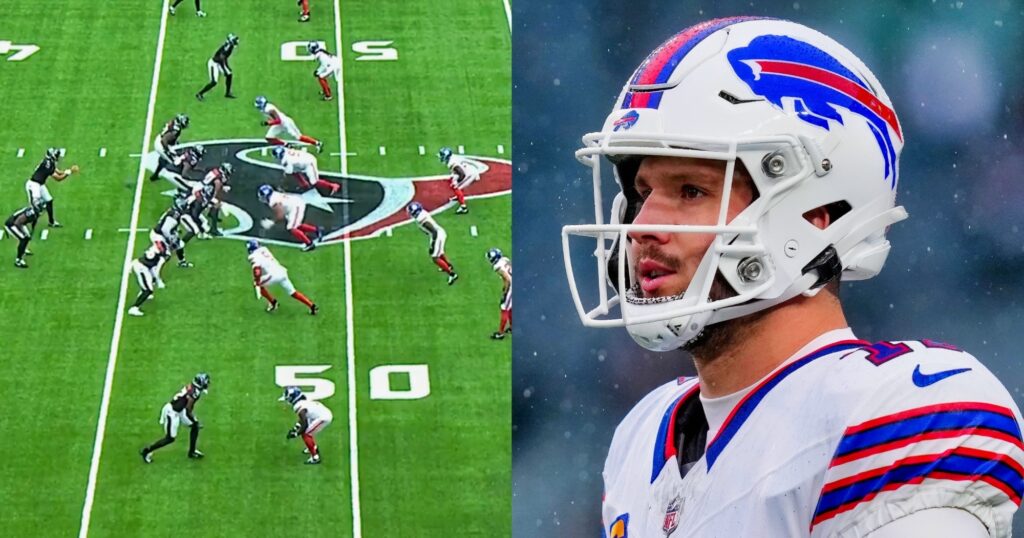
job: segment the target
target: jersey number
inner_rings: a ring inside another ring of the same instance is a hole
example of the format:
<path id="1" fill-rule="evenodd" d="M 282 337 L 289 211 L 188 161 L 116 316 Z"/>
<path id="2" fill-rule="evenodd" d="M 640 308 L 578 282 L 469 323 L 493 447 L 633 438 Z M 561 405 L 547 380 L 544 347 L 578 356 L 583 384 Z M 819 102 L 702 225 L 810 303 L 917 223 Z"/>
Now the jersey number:
<path id="1" fill-rule="evenodd" d="M 301 375 L 318 374 L 330 369 L 331 365 L 289 365 L 275 367 L 275 382 L 279 387 L 296 386 L 301 388 L 310 400 L 323 400 L 335 394 L 335 385 L 331 380 L 315 377 L 297 377 Z M 310 386 L 313 390 L 305 390 Z"/>
<path id="2" fill-rule="evenodd" d="M 375 367 L 369 371 L 370 385 L 370 400 L 410 400 L 426 398 L 430 393 L 430 386 L 428 364 L 414 364 L 412 365 L 383 365 Z M 403 380 L 407 382 L 401 384 L 392 382 Z"/>

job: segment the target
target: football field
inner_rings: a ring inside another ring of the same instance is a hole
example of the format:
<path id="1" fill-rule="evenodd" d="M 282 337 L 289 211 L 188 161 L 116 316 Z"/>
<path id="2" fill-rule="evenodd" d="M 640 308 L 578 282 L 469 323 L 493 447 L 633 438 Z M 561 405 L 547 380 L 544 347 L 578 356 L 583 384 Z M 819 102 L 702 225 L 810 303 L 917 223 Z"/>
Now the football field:
<path id="1" fill-rule="evenodd" d="M 510 534 L 510 339 L 490 340 L 498 325 L 502 285 L 484 255 L 490 247 L 511 252 L 511 26 L 508 2 L 501 0 L 393 1 L 311 0 L 312 21 L 300 24 L 295 1 L 203 0 L 204 18 L 185 0 L 170 17 L 161 2 L 64 0 L 44 18 L 35 0 L 6 0 L 0 10 L 0 103 L 5 103 L 0 139 L 0 211 L 4 219 L 28 203 L 24 185 L 50 146 L 67 148 L 58 168 L 81 167 L 69 180 L 47 182 L 60 228 L 50 228 L 45 213 L 34 229 L 27 269 L 14 268 L 17 239 L 0 236 L 0 375 L 6 387 L 0 427 L 0 522 L 5 536 L 176 536 L 183 532 L 214 536 L 494 536 Z M 194 267 L 179 268 L 173 255 L 161 271 L 166 287 L 143 305 L 144 318 L 126 315 L 139 289 L 128 265 L 150 245 L 149 231 L 171 203 L 174 187 L 168 180 L 149 181 L 154 139 L 169 120 L 182 113 L 191 117 L 179 143 L 205 146 L 201 171 L 229 161 L 234 167 L 222 215 L 223 237 L 191 240 L 185 250 Z M 263 94 L 324 146 L 318 158 L 321 175 L 344 185 L 338 194 L 307 195 L 306 221 L 325 228 L 326 240 L 309 253 L 279 224 L 266 231 L 259 223 L 270 214 L 254 194 L 261 183 L 295 193 L 300 187 L 268 155 L 262 116 L 252 103 Z M 195 406 L 202 459 L 187 459 L 188 427 L 145 465 L 138 450 L 162 437 L 160 409 L 199 372 L 209 372 L 212 386 Z M 320 306 L 318 315 L 274 287 L 281 308 L 269 314 L 255 297 L 245 241 L 262 239 L 286 268 L 297 288 Z M 279 398 L 283 385 L 297 385 L 333 411 L 333 423 L 317 435 L 323 464 L 305 466 L 302 440 L 285 438 L 296 416 Z M 460 277 L 451 287 L 429 258 L 428 239 L 407 216 L 404 206 L 415 198 L 448 232 L 446 252 Z M 467 156 L 485 171 L 467 191 L 470 212 L 458 215 L 449 199 L 448 170 L 435 156 L 442 145 Z M 200 101 L 193 96 L 208 81 L 207 62 L 230 32 L 241 40 L 230 59 L 234 99 L 225 98 L 225 78 Z M 316 40 L 341 59 L 341 76 L 330 80 L 334 100 L 322 100 L 306 44 Z"/>

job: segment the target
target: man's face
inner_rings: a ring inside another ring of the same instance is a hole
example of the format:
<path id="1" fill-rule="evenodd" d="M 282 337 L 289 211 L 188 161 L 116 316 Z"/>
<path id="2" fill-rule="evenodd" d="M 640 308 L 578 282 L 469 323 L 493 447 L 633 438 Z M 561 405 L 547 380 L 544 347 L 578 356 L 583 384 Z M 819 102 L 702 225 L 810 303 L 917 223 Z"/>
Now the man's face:
<path id="1" fill-rule="evenodd" d="M 716 224 L 724 195 L 724 178 L 726 163 L 722 161 L 688 158 L 652 156 L 642 160 L 635 178 L 635 190 L 644 202 L 633 224 L 696 225 L 711 225 Z M 715 238 L 715 234 L 652 232 L 629 232 L 631 254 L 636 263 L 636 275 L 640 286 L 639 295 L 645 298 L 673 296 L 684 292 L 689 285 L 705 253 Z M 737 161 L 726 220 L 730 221 L 750 204 L 755 196 L 752 181 Z"/>

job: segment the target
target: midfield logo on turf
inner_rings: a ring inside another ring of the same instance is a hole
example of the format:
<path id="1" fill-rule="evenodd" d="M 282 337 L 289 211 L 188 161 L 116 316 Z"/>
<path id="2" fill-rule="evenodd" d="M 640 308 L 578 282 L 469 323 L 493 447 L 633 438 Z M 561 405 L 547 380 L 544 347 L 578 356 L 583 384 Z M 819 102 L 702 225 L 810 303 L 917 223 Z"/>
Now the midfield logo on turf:
<path id="1" fill-rule="evenodd" d="M 389 228 L 411 221 L 405 211 L 406 204 L 415 199 L 429 211 L 444 207 L 456 207 L 450 200 L 449 175 L 386 178 L 330 172 L 320 169 L 321 177 L 347 186 L 333 196 L 322 195 L 314 189 L 301 193 L 307 205 L 304 222 L 324 227 L 326 242 L 340 242 L 347 237 L 355 239 L 377 236 Z M 222 201 L 221 228 L 226 238 L 245 239 L 255 238 L 268 243 L 300 247 L 300 243 L 286 231 L 281 223 L 266 232 L 258 224 L 262 218 L 272 218 L 271 209 L 258 201 L 256 193 L 258 186 L 265 183 L 287 192 L 298 194 L 302 191 L 293 177 L 285 177 L 280 166 L 270 156 L 261 156 L 261 151 L 269 147 L 264 140 L 216 140 L 190 142 L 181 146 L 203 145 L 206 153 L 198 169 L 204 171 L 224 162 L 230 162 L 235 169 L 230 181 L 231 191 L 225 194 Z M 467 198 L 475 198 L 497 196 L 509 193 L 511 188 L 511 167 L 508 161 L 489 158 L 470 157 L 480 164 L 482 172 L 479 180 L 466 189 Z M 152 152 L 147 158 L 146 167 L 152 170 L 155 165 L 157 155 Z"/>

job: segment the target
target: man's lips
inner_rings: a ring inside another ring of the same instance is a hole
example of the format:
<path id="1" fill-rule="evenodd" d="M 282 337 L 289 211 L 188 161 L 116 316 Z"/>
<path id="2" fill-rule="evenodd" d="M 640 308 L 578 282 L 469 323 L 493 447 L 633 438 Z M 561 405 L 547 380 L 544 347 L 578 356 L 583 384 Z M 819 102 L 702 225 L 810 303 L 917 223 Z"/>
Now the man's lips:
<path id="1" fill-rule="evenodd" d="M 646 294 L 650 295 L 654 293 L 676 272 L 664 265 L 649 259 L 645 259 L 640 261 L 637 265 L 637 273 L 641 287 Z"/>

